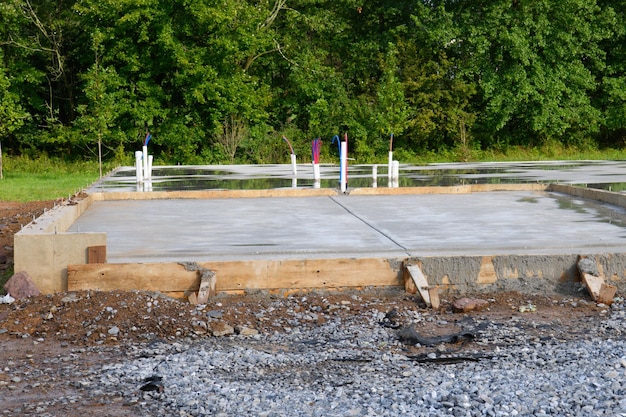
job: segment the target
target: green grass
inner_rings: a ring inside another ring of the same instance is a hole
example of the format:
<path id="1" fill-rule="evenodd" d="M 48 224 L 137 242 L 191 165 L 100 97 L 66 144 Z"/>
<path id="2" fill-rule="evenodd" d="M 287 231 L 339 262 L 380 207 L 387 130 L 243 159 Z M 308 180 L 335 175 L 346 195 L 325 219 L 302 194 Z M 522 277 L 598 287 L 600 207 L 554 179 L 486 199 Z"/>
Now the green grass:
<path id="1" fill-rule="evenodd" d="M 41 157 L 33 160 L 27 157 L 5 157 L 3 159 L 3 179 L 0 179 L 0 201 L 15 201 L 24 202 L 42 200 L 50 200 L 71 195 L 90 185 L 98 179 L 99 171 L 97 163 L 89 161 L 67 162 L 55 158 Z"/>

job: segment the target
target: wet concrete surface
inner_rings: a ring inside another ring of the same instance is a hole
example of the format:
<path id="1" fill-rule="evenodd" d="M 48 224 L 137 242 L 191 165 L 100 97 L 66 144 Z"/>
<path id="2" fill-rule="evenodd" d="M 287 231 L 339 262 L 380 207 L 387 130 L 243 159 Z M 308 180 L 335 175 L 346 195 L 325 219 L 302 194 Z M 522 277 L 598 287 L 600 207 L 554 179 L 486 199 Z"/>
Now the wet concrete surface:
<path id="1" fill-rule="evenodd" d="M 400 164 L 398 186 L 402 187 L 421 186 L 442 186 L 496 183 L 548 183 L 553 182 L 618 191 L 626 190 L 626 161 L 584 160 L 580 161 L 532 161 L 512 162 L 444 163 L 422 165 Z M 297 175 L 293 174 L 291 164 L 263 165 L 183 166 L 154 166 L 151 181 L 138 184 L 134 167 L 121 167 L 91 187 L 90 191 L 155 191 L 223 189 L 314 188 L 313 172 L 311 163 L 297 164 Z M 350 162 L 348 177 L 348 188 L 371 187 L 374 183 L 372 175 L 374 166 Z M 338 188 L 339 164 L 326 163 L 320 165 L 321 180 L 319 184 L 320 188 Z M 386 164 L 376 165 L 376 187 L 389 187 Z"/>
<path id="2" fill-rule="evenodd" d="M 107 232 L 107 260 L 112 263 L 254 259 L 266 258 L 279 259 L 374 257 L 410 257 L 419 256 L 535 254 L 626 252 L 626 211 L 622 208 L 553 192 L 504 191 L 464 194 L 386 195 L 369 196 L 341 195 L 329 197 L 239 198 L 230 199 L 97 201 L 70 227 L 69 232 Z"/>

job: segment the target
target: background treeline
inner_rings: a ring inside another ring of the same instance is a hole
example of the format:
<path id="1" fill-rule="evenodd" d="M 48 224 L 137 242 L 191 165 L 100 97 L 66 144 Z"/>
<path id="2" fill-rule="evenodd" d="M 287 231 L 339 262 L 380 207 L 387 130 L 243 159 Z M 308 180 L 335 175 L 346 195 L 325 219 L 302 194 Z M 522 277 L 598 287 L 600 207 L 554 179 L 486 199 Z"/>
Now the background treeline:
<path id="1" fill-rule="evenodd" d="M 518 147 L 622 148 L 626 137 L 626 1 L 622 0 L 358 0 L 3 0 L 0 6 L 0 143 L 5 154 L 97 159 L 99 147 L 104 158 L 128 164 L 150 130 L 150 148 L 159 163 L 263 163 L 288 162 L 289 150 L 281 138 L 288 137 L 301 161 L 310 161 L 310 141 L 320 136 L 324 142 L 323 159 L 335 154 L 329 142 L 333 135 L 348 131 L 352 156 L 360 163 L 386 160 L 392 132 L 394 150 L 400 160 L 443 153 L 461 161 L 481 152 L 501 152 Z"/>

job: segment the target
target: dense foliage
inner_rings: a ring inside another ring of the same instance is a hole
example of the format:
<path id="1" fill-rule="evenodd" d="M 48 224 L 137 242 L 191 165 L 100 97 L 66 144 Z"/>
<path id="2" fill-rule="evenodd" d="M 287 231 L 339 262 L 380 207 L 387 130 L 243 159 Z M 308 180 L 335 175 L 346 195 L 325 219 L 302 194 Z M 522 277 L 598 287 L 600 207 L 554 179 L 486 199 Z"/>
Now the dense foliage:
<path id="1" fill-rule="evenodd" d="M 161 163 L 287 162 L 289 151 L 281 137 L 289 138 L 301 160 L 310 158 L 310 141 L 320 136 L 324 142 L 322 158 L 335 157 L 329 139 L 347 130 L 352 154 L 360 163 L 385 160 L 390 144 L 402 159 L 444 152 L 464 160 L 476 152 L 532 146 L 622 147 L 626 134 L 626 0 L 370 0 L 365 2 L 353 0 L 4 0 L 0 6 L 0 142 L 5 153 L 97 159 L 99 145 L 105 158 L 128 164 L 149 130 L 151 151 Z"/>

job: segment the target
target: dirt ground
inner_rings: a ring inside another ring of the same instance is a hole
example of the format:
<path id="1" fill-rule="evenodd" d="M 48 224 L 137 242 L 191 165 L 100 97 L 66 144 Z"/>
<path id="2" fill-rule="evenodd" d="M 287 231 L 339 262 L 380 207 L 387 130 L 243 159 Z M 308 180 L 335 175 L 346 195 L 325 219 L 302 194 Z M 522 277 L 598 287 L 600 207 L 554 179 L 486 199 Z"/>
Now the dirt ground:
<path id="1" fill-rule="evenodd" d="M 8 252 L 7 255 L 12 256 L 13 244 L 13 235 L 19 231 L 21 227 L 29 223 L 41 215 L 46 210 L 54 207 L 55 201 L 39 201 L 23 203 L 19 202 L 12 202 L 0 201 L 0 248 L 4 248 Z"/>
<path id="2" fill-rule="evenodd" d="M 38 296 L 0 305 L 0 401 L 10 408 L 38 398 L 54 395 L 59 386 L 51 374 L 62 369 L 64 358 L 79 358 L 83 364 L 102 364 L 130 345 L 148 343 L 156 340 L 173 341 L 213 337 L 231 326 L 237 332 L 251 331 L 261 333 L 284 332 L 295 315 L 315 312 L 310 320 L 300 320 L 298 326 L 319 326 L 330 318 L 339 317 L 356 322 L 374 309 L 387 315 L 391 321 L 380 325 L 398 326 L 418 316 L 425 318 L 419 322 L 419 332 L 429 335 L 447 334 L 459 330 L 461 322 L 471 317 L 502 323 L 514 321 L 516 326 L 525 326 L 528 339 L 548 337 L 566 340 L 591 332 L 606 312 L 606 307 L 594 304 L 583 290 L 578 296 L 553 294 L 534 296 L 513 293 L 499 294 L 480 294 L 481 298 L 489 301 L 488 308 L 470 313 L 455 313 L 451 307 L 452 298 L 442 297 L 441 309 L 434 311 L 425 307 L 415 296 L 403 292 L 370 290 L 339 293 L 317 293 L 286 295 L 261 292 L 235 296 L 219 296 L 203 306 L 194 306 L 183 300 L 175 300 L 158 293 L 146 292 L 103 292 L 89 291 Z M 53 201 L 26 203 L 0 202 L 0 244 L 6 254 L 7 262 L 0 266 L 0 273 L 9 271 L 13 252 L 13 233 L 54 205 Z M 61 415 L 97 414 L 102 404 L 83 404 L 55 410 Z M 46 382 L 38 381 L 36 386 L 15 376 L 14 369 L 29 369 L 31 373 L 45 366 Z M 108 415 L 133 415 L 120 404 L 115 408 L 107 408 Z"/>

